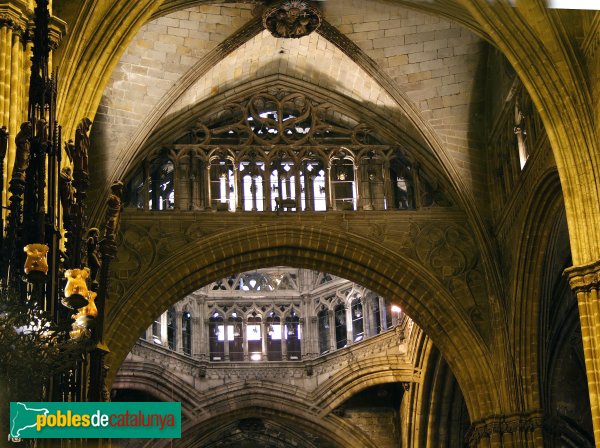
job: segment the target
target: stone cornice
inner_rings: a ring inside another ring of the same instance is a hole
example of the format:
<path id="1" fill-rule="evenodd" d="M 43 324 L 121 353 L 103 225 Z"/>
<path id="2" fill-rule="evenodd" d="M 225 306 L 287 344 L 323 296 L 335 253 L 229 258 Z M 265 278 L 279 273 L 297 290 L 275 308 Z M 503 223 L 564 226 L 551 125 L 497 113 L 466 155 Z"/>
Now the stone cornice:
<path id="1" fill-rule="evenodd" d="M 27 30 L 29 26 L 29 20 L 33 13 L 26 1 L 21 0 L 14 0 L 10 1 L 0 1 L 0 27 L 9 27 L 16 33 L 23 35 Z"/>
<path id="2" fill-rule="evenodd" d="M 573 266 L 565 270 L 564 274 L 568 277 L 571 288 L 574 292 L 586 292 L 592 289 L 596 289 L 600 288 L 600 259 L 598 261 L 584 265 L 578 266 Z"/>
<path id="3" fill-rule="evenodd" d="M 469 447 L 479 446 L 479 442 L 483 439 L 495 434 L 530 432 L 537 428 L 541 428 L 544 423 L 544 415 L 540 412 L 533 412 L 529 413 L 518 413 L 502 416 L 495 416 L 474 422 L 466 437 Z"/>
<path id="4" fill-rule="evenodd" d="M 50 18 L 49 27 L 49 33 L 50 45 L 52 50 L 56 50 L 67 33 L 67 23 L 59 18 L 54 16 Z"/>
<path id="5" fill-rule="evenodd" d="M 27 2 L 20 0 L 7 1 L 0 1 L 0 27 L 7 27 L 12 28 L 13 32 L 28 39 L 32 34 L 33 30 L 33 10 L 31 10 Z M 67 26 L 66 22 L 57 17 L 51 16 L 49 24 L 49 38 L 52 51 L 57 48 L 67 32 Z"/>
<path id="6" fill-rule="evenodd" d="M 206 357 L 194 358 L 173 351 L 165 347 L 140 339 L 131 350 L 131 355 L 167 366 L 169 371 L 195 377 L 206 377 L 214 379 L 225 378 L 243 380 L 255 378 L 285 381 L 291 378 L 304 378 L 310 371 L 316 374 L 333 373 L 345 366 L 361 361 L 366 361 L 378 355 L 383 356 L 394 357 L 401 364 L 402 359 L 407 366 L 411 361 L 398 352 L 399 345 L 406 337 L 406 321 L 403 325 L 394 327 L 394 329 L 368 339 L 358 344 L 347 347 L 319 357 L 315 359 L 305 359 L 301 361 L 279 361 L 266 363 L 244 362 L 207 362 Z"/>

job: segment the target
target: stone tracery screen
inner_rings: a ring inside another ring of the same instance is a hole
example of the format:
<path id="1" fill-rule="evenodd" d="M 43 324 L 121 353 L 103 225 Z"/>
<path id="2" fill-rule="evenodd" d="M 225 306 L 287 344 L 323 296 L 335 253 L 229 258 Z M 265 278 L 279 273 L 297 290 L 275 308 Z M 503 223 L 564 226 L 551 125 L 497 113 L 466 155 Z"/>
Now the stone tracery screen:
<path id="1" fill-rule="evenodd" d="M 228 104 L 208 119 L 198 120 L 191 129 L 187 128 L 167 147 L 162 145 L 148 155 L 143 163 L 128 176 L 129 205 L 148 210 L 268 211 L 393 210 L 408 210 L 423 207 L 452 205 L 438 182 L 431 182 L 401 145 L 382 143 L 384 139 L 371 127 L 345 114 L 329 102 L 318 102 L 304 94 L 278 90 L 268 93 L 258 93 L 244 100 Z"/>

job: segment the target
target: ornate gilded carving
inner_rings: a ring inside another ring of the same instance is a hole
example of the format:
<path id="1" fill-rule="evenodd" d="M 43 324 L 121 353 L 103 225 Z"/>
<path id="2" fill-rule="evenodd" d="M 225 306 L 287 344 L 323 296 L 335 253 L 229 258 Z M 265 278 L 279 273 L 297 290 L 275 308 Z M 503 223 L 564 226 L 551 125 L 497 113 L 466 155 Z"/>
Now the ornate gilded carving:
<path id="1" fill-rule="evenodd" d="M 67 283 L 65 287 L 63 303 L 67 307 L 75 309 L 81 308 L 88 303 L 88 296 L 87 279 L 90 272 L 88 268 L 82 269 L 70 269 L 65 272 L 65 276 L 67 279 Z"/>
<path id="2" fill-rule="evenodd" d="M 48 270 L 48 266 L 46 258 L 49 248 L 46 244 L 30 244 L 24 247 L 24 251 L 28 254 L 25 263 L 24 270 L 29 281 L 33 283 L 39 283 L 45 281 Z"/>
<path id="3" fill-rule="evenodd" d="M 279 2 L 275 5 L 265 10 L 263 14 L 263 25 L 275 38 L 301 38 L 315 31 L 321 24 L 322 19 L 319 9 L 311 4 L 311 2 L 298 0 L 288 0 Z"/>
<path id="4" fill-rule="evenodd" d="M 72 331 L 69 332 L 71 339 L 91 338 L 91 324 L 98 315 L 98 311 L 95 303 L 96 293 L 90 290 L 88 296 L 88 304 L 81 308 L 79 308 L 77 313 L 70 317 L 76 321 L 72 325 Z"/>

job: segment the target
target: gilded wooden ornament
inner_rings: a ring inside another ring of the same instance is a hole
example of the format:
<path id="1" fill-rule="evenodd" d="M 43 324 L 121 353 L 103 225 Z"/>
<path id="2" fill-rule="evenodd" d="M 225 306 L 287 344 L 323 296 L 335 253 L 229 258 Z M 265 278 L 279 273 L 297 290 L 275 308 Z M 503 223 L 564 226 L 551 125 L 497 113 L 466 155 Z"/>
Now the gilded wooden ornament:
<path id="1" fill-rule="evenodd" d="M 24 270 L 27 276 L 28 281 L 35 283 L 39 283 L 45 281 L 48 270 L 48 266 L 46 258 L 49 248 L 46 244 L 30 244 L 24 247 L 24 251 L 28 254 L 25 263 Z"/>
<path id="2" fill-rule="evenodd" d="M 67 284 L 65 288 L 63 303 L 66 306 L 70 308 L 77 309 L 81 308 L 88 304 L 88 300 L 87 298 L 89 294 L 86 281 L 89 277 L 90 271 L 87 267 L 83 269 L 70 269 L 65 272 L 65 276 L 67 279 Z"/>

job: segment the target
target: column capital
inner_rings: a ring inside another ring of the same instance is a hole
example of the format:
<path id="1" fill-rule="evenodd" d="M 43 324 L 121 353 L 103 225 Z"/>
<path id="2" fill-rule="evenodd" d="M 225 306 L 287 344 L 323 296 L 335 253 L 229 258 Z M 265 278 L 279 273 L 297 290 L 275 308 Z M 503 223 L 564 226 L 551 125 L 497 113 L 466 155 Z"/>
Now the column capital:
<path id="1" fill-rule="evenodd" d="M 565 270 L 564 274 L 568 277 L 571 288 L 574 292 L 584 292 L 593 289 L 600 289 L 600 260 L 588 264 L 577 266 L 573 266 Z"/>
<path id="2" fill-rule="evenodd" d="M 33 15 L 33 10 L 31 10 L 27 2 L 20 0 L 13 0 L 11 1 L 0 1 L 0 27 L 8 27 L 20 35 L 24 35 L 29 27 L 29 22 Z"/>
<path id="3" fill-rule="evenodd" d="M 49 30 L 49 34 L 50 46 L 53 51 L 57 49 L 67 32 L 67 26 L 66 22 L 55 16 L 50 17 Z"/>
<path id="4" fill-rule="evenodd" d="M 544 414 L 540 411 L 525 413 L 518 413 L 507 415 L 499 415 L 490 417 L 474 422 L 467 434 L 466 438 L 469 447 L 478 447 L 483 440 L 490 439 L 494 436 L 501 436 L 504 434 L 520 434 L 519 439 L 525 440 L 525 434 L 530 433 L 537 429 L 542 429 L 544 422 Z"/>

